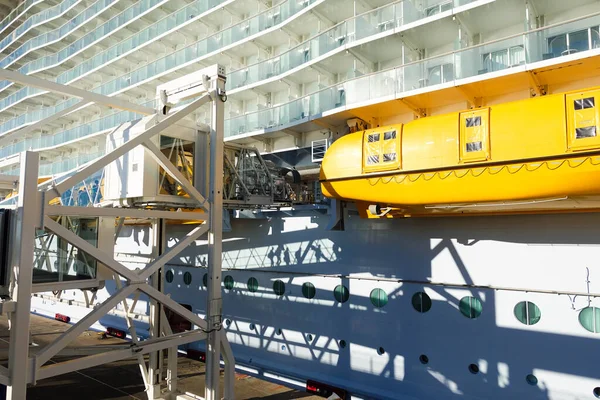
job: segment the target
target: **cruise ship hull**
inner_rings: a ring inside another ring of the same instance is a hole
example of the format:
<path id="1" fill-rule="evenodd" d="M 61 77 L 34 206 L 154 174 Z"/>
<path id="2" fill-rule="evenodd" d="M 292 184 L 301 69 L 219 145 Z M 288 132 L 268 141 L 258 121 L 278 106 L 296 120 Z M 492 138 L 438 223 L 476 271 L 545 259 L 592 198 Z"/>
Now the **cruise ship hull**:
<path id="1" fill-rule="evenodd" d="M 600 251 L 596 230 L 600 215 L 593 213 L 553 215 L 520 215 L 497 217 L 367 220 L 345 210 L 344 231 L 326 230 L 331 215 L 317 211 L 259 214 L 253 219 L 232 218 L 231 231 L 223 236 L 223 295 L 224 325 L 240 371 L 293 386 L 311 379 L 345 389 L 357 398 L 396 399 L 564 399 L 591 398 L 600 381 L 594 367 L 597 356 L 597 334 L 587 330 L 582 310 L 596 305 L 600 290 L 596 281 Z M 206 240 L 197 241 L 166 268 L 165 293 L 204 316 Z M 134 268 L 149 255 L 150 227 L 132 226 L 123 228 L 116 246 L 117 258 Z M 64 303 L 34 296 L 33 311 L 50 316 L 59 311 L 77 322 L 88 310 L 65 302 L 80 299 L 81 295 L 73 291 L 63 293 Z M 125 321 L 116 313 L 99 321 L 95 328 L 115 327 L 125 329 Z M 540 315 L 523 323 L 519 305 L 523 301 L 535 304 Z M 185 225 L 168 227 L 169 247 L 187 231 Z M 109 282 L 97 295 L 98 303 L 115 285 Z M 147 335 L 147 324 L 139 318 L 137 328 L 139 336 Z M 136 308 L 140 315 L 147 311 L 143 298 Z M 204 349 L 203 341 L 183 348 Z"/>

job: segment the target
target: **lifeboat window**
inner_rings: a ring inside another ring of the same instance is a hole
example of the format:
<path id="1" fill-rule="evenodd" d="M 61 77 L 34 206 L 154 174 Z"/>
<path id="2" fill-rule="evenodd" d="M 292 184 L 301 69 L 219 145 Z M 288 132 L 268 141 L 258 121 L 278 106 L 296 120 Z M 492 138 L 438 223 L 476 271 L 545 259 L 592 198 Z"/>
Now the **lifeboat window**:
<path id="1" fill-rule="evenodd" d="M 600 148 L 600 137 L 597 132 L 600 128 L 600 111 L 596 105 L 596 97 L 600 95 L 600 91 L 588 92 L 570 94 L 566 96 L 567 116 L 567 128 L 568 126 L 567 139 L 569 150 L 586 150 Z"/>
<path id="2" fill-rule="evenodd" d="M 481 126 L 481 117 L 479 116 L 475 117 L 466 119 L 466 127 L 470 127 Z"/>
<path id="3" fill-rule="evenodd" d="M 595 137 L 596 135 L 596 126 L 589 126 L 591 127 L 576 128 L 576 138 L 578 139 L 591 137 Z"/>
<path id="4" fill-rule="evenodd" d="M 401 155 L 400 142 L 401 131 L 398 129 L 390 129 L 386 131 L 374 133 L 365 132 L 363 139 L 363 171 L 368 172 L 383 171 L 396 169 L 400 167 L 400 159 Z"/>
<path id="5" fill-rule="evenodd" d="M 490 115 L 488 107 L 481 109 L 460 113 L 460 162 L 466 162 L 486 161 L 490 159 L 489 132 Z"/>
<path id="6" fill-rule="evenodd" d="M 369 155 L 367 159 L 367 164 L 370 165 L 371 165 L 379 163 L 379 156 L 377 155 Z"/>
<path id="7" fill-rule="evenodd" d="M 383 160 L 384 162 L 388 162 L 395 161 L 396 159 L 396 153 L 388 153 L 383 155 Z"/>
<path id="8" fill-rule="evenodd" d="M 589 97 L 587 98 L 574 100 L 574 109 L 576 110 L 580 110 L 584 109 L 593 108 L 595 107 L 595 101 L 594 97 Z"/>

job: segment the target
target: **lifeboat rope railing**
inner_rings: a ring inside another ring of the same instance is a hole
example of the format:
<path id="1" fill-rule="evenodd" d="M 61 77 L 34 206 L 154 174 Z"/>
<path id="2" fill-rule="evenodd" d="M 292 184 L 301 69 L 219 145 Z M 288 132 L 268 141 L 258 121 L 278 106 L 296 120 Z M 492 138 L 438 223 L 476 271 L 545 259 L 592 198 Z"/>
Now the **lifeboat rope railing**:
<path id="1" fill-rule="evenodd" d="M 459 164 L 448 166 L 409 170 L 403 170 L 399 169 L 387 171 L 340 177 L 321 179 L 319 183 L 326 183 L 362 179 L 382 178 L 389 177 L 393 178 L 399 175 L 418 175 L 431 174 L 435 175 L 446 171 L 449 175 L 454 172 L 461 170 L 465 171 L 465 175 L 472 170 L 482 169 L 482 171 L 478 176 L 486 170 L 495 167 L 501 167 L 501 169 L 492 173 L 497 174 L 504 168 L 509 168 L 518 164 L 518 170 L 508 172 L 516 173 L 521 169 L 529 164 L 540 163 L 535 169 L 539 168 L 543 165 L 551 162 L 561 161 L 560 165 L 547 168 L 554 170 L 560 168 L 564 162 L 568 162 L 570 168 L 575 168 L 589 160 L 595 157 L 600 157 L 600 150 L 586 152 L 558 155 L 546 156 L 523 159 L 482 162 L 470 164 Z M 580 160 L 578 165 L 573 166 L 571 161 Z M 600 164 L 600 158 L 597 163 L 592 164 L 596 165 Z"/>

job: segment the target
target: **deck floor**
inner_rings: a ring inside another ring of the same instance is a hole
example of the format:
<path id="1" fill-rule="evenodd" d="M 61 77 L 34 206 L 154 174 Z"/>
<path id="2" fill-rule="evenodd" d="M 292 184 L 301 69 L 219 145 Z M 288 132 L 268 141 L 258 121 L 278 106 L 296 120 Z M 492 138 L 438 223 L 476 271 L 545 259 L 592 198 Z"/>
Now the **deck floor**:
<path id="1" fill-rule="evenodd" d="M 139 368 L 135 360 L 124 360 L 39 381 L 28 389 L 27 399 L 35 400 L 68 399 L 80 399 L 91 400 L 110 399 L 117 400 L 134 399 L 147 400 Z M 235 391 L 235 400 L 279 400 L 298 399 L 315 400 L 321 398 L 307 393 L 240 374 L 236 374 Z M 204 386 L 204 363 L 180 356 L 178 362 L 178 387 L 188 392 L 203 396 Z M 41 347 L 55 339 L 70 326 L 67 324 L 34 315 L 32 315 L 31 328 L 33 342 Z M 117 344 L 123 342 L 115 338 L 100 339 L 100 333 L 93 331 L 86 331 L 69 346 L 85 346 Z M 0 316 L 0 350 L 3 351 L 1 363 L 6 365 L 9 334 L 6 316 Z M 0 393 L 0 399 L 4 399 L 4 393 Z M 221 374 L 221 385 L 223 382 L 223 374 Z"/>

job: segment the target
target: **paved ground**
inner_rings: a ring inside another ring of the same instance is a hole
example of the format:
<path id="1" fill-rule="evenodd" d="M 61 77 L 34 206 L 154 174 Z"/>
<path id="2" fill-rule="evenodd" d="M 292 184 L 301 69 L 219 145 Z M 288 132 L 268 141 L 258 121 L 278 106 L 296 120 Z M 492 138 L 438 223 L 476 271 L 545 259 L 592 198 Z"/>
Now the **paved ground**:
<path id="1" fill-rule="evenodd" d="M 37 385 L 29 387 L 27 398 L 32 400 L 73 399 L 98 400 L 110 399 L 115 400 L 136 399 L 147 400 L 137 362 L 126 360 L 38 381 Z M 296 399 L 315 400 L 320 398 L 309 394 L 240 374 L 236 374 L 235 393 L 238 400 L 281 400 Z M 181 356 L 178 363 L 179 388 L 203 396 L 204 386 L 204 364 Z M 32 315 L 31 329 L 33 340 L 36 344 L 43 345 L 53 340 L 70 325 Z M 71 345 L 76 346 L 106 345 L 122 343 L 119 339 L 111 338 L 100 340 L 97 332 L 87 330 Z M 6 316 L 1 316 L 0 321 L 0 352 L 0 362 L 6 364 L 6 352 L 9 336 Z M 0 392 L 0 399 L 4 398 L 4 394 Z"/>

